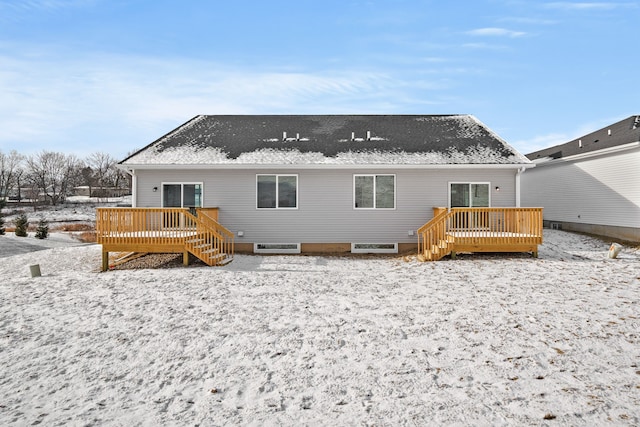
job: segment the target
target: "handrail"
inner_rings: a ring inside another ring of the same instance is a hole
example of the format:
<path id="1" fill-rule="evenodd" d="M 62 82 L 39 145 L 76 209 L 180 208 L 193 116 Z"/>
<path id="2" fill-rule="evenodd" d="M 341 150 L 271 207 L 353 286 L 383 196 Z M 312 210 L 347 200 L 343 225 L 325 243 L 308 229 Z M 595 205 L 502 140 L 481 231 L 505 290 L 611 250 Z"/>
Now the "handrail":
<path id="1" fill-rule="evenodd" d="M 446 239 L 446 220 L 450 214 L 448 211 L 444 210 L 437 215 L 417 230 L 418 240 L 418 253 L 424 256 L 427 250 L 438 243 L 441 240 Z"/>
<path id="2" fill-rule="evenodd" d="M 234 239 L 235 234 L 220 224 L 217 219 L 210 215 L 209 211 L 205 208 L 196 208 L 197 217 L 207 226 L 212 229 L 219 233 L 221 238 Z"/>
<path id="3" fill-rule="evenodd" d="M 190 251 L 199 258 L 210 265 L 218 265 L 223 263 L 233 256 L 234 250 L 234 234 L 208 215 L 205 210 L 197 210 L 197 216 L 194 216 L 190 213 L 186 214 L 197 224 L 197 240 L 202 240 L 199 242 L 194 242 L 186 241 Z"/>

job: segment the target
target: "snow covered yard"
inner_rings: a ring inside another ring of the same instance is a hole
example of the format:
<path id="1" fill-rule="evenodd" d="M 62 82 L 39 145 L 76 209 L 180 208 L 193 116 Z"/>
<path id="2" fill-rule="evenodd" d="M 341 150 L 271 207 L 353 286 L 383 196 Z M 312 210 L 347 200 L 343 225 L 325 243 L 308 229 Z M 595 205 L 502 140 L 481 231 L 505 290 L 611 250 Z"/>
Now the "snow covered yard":
<path id="1" fill-rule="evenodd" d="M 547 229 L 539 260 L 519 255 L 476 255 L 430 263 L 386 257 L 237 256 L 229 266 L 99 272 L 100 246 L 56 248 L 0 259 L 0 425 L 277 425 L 567 425 L 640 425 L 640 252 L 627 246 L 616 260 L 606 259 L 608 245 L 593 238 Z M 39 263 L 44 277 L 29 278 L 29 264 Z"/>

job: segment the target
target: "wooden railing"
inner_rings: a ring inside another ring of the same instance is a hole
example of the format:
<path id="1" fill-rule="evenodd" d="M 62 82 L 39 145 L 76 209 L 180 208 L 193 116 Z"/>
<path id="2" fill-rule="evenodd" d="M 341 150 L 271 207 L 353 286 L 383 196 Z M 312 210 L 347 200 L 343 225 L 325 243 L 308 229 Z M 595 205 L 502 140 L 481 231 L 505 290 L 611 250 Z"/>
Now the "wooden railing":
<path id="1" fill-rule="evenodd" d="M 164 245 L 176 243 L 180 243 L 185 236 L 196 231 L 196 224 L 187 216 L 188 210 L 177 208 L 97 208 L 96 221 L 96 237 L 98 243 L 142 243 L 150 245 Z"/>
<path id="2" fill-rule="evenodd" d="M 433 219 L 421 227 L 417 230 L 418 240 L 418 253 L 422 260 L 432 260 L 439 259 L 448 254 L 445 250 L 440 250 L 437 246 L 443 246 L 442 242 L 447 242 L 446 225 L 447 223 L 446 218 L 450 215 L 448 211 L 443 209 L 436 213 Z"/>
<path id="3" fill-rule="evenodd" d="M 192 246 L 189 251 L 210 265 L 218 265 L 223 263 L 234 254 L 234 234 L 217 222 L 217 208 L 215 211 L 205 208 L 196 208 L 197 216 L 192 218 L 196 221 L 197 227 L 197 239 L 203 239 L 204 242 Z M 187 243 L 192 243 L 188 238 Z"/>
<path id="4" fill-rule="evenodd" d="M 228 261 L 234 252 L 234 235 L 216 221 L 218 210 L 210 209 L 196 210 L 197 216 L 190 213 L 188 208 L 98 208 L 96 215 L 96 242 L 103 245 L 103 271 L 105 267 L 105 259 L 110 251 L 153 252 L 184 252 L 189 251 L 210 265 L 217 265 Z"/>
<path id="5" fill-rule="evenodd" d="M 418 240 L 419 256 L 425 260 L 434 260 L 458 251 L 481 252 L 531 252 L 537 256 L 537 245 L 542 244 L 542 208 L 452 208 L 448 210 L 438 209 L 433 219 L 418 230 Z"/>

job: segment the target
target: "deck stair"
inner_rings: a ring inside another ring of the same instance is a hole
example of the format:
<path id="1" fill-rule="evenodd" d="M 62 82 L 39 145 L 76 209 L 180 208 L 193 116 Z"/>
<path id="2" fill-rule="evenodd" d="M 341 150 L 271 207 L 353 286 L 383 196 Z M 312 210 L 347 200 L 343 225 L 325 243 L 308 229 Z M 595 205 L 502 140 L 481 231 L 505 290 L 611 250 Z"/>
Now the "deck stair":
<path id="1" fill-rule="evenodd" d="M 206 233 L 202 233 L 196 237 L 185 240 L 185 248 L 192 254 L 210 266 L 225 265 L 232 261 L 232 256 L 222 251 L 221 248 L 216 246 L 217 239 L 210 239 L 210 236 Z"/>
<path id="2" fill-rule="evenodd" d="M 436 261 L 450 254 L 455 240 L 453 237 L 446 234 L 446 220 L 449 216 L 446 210 L 436 214 L 432 220 L 427 223 L 418 230 L 419 248 L 418 259 L 421 261 Z"/>
<path id="3" fill-rule="evenodd" d="M 193 228 L 195 225 L 196 234 L 184 240 L 185 249 L 205 263 L 210 266 L 216 266 L 225 265 L 232 261 L 234 255 L 225 250 L 225 238 L 229 238 L 233 239 L 233 234 L 220 225 L 215 219 L 209 216 L 202 210 L 197 210 L 195 215 L 189 212 L 185 212 L 185 219 Z M 222 236 L 223 232 L 227 236 Z"/>

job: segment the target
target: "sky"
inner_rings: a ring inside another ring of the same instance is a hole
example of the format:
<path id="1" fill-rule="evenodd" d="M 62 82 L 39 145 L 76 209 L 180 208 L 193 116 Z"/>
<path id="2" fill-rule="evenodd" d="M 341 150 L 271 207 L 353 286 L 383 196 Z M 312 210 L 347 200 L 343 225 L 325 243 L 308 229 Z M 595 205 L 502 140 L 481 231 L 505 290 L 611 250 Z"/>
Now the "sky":
<path id="1" fill-rule="evenodd" d="M 639 0 L 602 1 L 434 0 L 55 0 L 0 0 L 0 151 L 31 155 L 47 149 L 82 156 L 103 151 L 120 160 L 199 114 L 472 114 L 523 154 L 562 143 L 640 113 L 638 34 Z"/>

